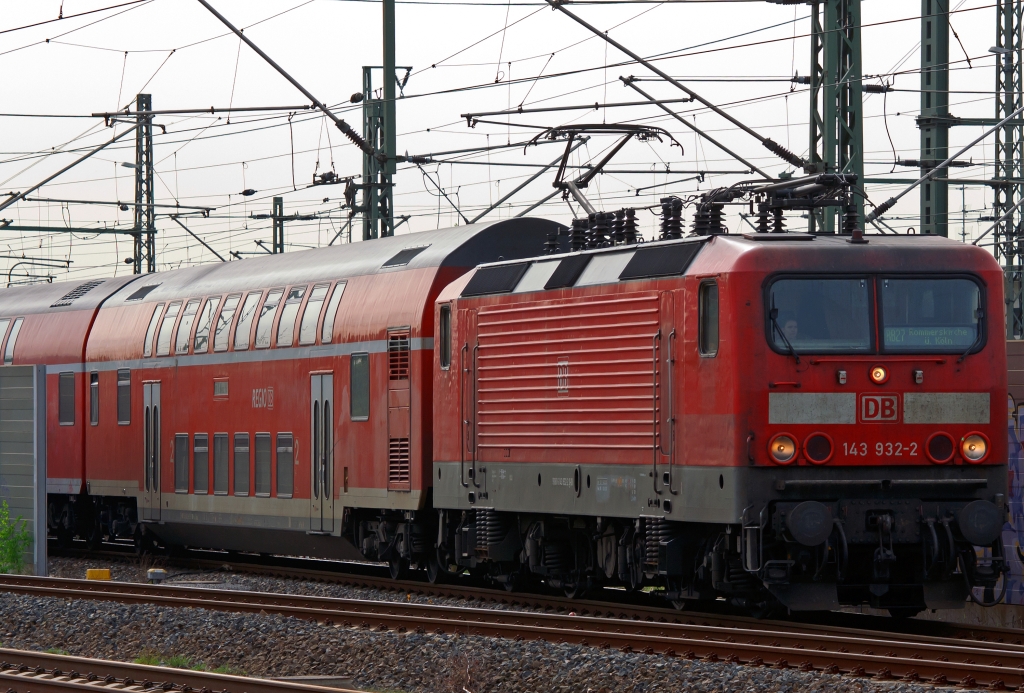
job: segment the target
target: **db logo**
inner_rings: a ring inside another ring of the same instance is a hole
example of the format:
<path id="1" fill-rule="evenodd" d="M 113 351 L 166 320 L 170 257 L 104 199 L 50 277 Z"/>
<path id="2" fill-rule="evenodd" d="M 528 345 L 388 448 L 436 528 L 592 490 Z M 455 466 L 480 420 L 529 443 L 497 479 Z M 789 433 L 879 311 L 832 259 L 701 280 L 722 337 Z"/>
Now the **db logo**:
<path id="1" fill-rule="evenodd" d="M 862 422 L 894 422 L 899 420 L 899 396 L 895 394 L 880 394 L 878 395 L 861 395 L 860 402 L 860 418 Z"/>

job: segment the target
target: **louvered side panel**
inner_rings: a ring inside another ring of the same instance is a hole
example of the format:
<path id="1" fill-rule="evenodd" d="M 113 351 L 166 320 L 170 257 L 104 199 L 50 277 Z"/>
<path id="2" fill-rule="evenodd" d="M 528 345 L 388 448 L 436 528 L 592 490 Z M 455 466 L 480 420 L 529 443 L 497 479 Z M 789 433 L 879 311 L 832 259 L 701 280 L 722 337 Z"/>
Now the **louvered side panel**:
<path id="1" fill-rule="evenodd" d="M 482 459 L 511 458 L 517 449 L 516 458 L 558 458 L 560 452 L 576 457 L 614 456 L 622 461 L 647 461 L 654 442 L 654 423 L 658 399 L 656 367 L 656 336 L 660 323 L 659 293 L 650 292 L 609 297 L 537 302 L 479 310 L 478 403 L 478 439 Z"/>
<path id="2" fill-rule="evenodd" d="M 410 443 L 409 438 L 389 438 L 389 465 L 388 488 L 392 490 L 409 490 L 411 482 L 410 471 Z"/>

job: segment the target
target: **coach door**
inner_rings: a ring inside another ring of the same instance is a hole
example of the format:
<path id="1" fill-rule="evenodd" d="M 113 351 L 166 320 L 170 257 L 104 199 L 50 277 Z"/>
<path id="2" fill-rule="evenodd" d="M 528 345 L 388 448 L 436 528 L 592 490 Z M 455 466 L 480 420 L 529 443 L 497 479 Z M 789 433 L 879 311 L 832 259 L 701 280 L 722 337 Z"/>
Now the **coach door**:
<path id="1" fill-rule="evenodd" d="M 675 326 L 673 293 L 661 292 L 659 309 L 660 318 L 658 331 L 653 341 L 654 404 L 653 408 L 654 434 L 653 474 L 655 492 L 668 496 L 679 493 L 678 482 L 672 466 L 675 462 L 677 407 L 677 400 L 682 381 L 681 360 L 678 353 L 680 341 Z"/>
<path id="2" fill-rule="evenodd" d="M 311 439 L 310 531 L 328 533 L 333 532 L 334 503 L 333 494 L 334 462 L 334 449 L 335 445 L 333 419 L 334 402 L 333 397 L 333 374 L 311 374 L 311 407 L 310 411 Z"/>
<path id="3" fill-rule="evenodd" d="M 160 433 L 161 427 L 160 382 L 145 382 L 143 395 L 144 457 L 143 463 L 144 489 L 142 508 L 142 521 L 159 521 L 161 516 L 160 475 L 161 438 Z"/>

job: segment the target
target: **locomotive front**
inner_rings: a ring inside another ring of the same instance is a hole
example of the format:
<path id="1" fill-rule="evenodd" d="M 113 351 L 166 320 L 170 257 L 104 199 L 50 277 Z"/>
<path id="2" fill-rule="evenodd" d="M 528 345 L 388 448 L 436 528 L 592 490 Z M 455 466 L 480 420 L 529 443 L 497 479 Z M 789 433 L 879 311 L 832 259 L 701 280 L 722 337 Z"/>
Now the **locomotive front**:
<path id="1" fill-rule="evenodd" d="M 782 604 L 794 609 L 824 609 L 862 602 L 906 616 L 927 608 L 961 608 L 973 587 L 993 588 L 1005 568 L 999 537 L 1005 520 L 1007 439 L 1003 410 L 1006 400 L 1002 274 L 989 254 L 941 239 L 871 238 L 869 245 L 856 248 L 843 239 L 817 237 L 810 243 L 778 243 L 759 264 L 771 270 L 750 273 L 747 293 L 761 297 L 764 332 L 750 325 L 755 354 L 764 354 L 747 368 L 766 369 L 754 393 L 747 444 L 749 470 L 738 550 L 746 573 L 753 573 Z M 807 272 L 809 267 L 828 267 L 828 273 Z"/>

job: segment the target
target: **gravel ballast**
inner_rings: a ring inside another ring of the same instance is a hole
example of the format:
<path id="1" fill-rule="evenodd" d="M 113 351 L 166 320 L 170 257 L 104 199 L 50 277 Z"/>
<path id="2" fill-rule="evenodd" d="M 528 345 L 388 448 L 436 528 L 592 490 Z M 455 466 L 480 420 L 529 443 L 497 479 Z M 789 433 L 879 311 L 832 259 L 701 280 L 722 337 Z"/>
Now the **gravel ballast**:
<path id="1" fill-rule="evenodd" d="M 238 614 L 197 609 L 44 598 L 5 594 L 0 597 L 0 641 L 5 647 L 42 650 L 57 648 L 73 655 L 131 661 L 141 656 L 171 660 L 263 677 L 304 676 L 352 676 L 357 688 L 391 693 L 508 692 L 626 693 L 754 691 L 768 693 L 831 691 L 843 693 L 920 693 L 954 689 L 782 669 L 696 661 L 574 645 L 469 636 L 387 632 L 322 625 L 270 614 Z M 192 581 L 203 586 L 301 593 L 296 588 L 273 590 L 271 582 L 283 580 L 242 574 L 180 574 L 178 582 Z M 411 599 L 415 596 L 308 581 L 309 594 L 366 598 Z M 94 561 L 51 559 L 52 576 L 83 577 L 85 567 L 102 565 Z M 113 577 L 136 580 L 145 575 L 143 566 L 113 564 Z"/>

